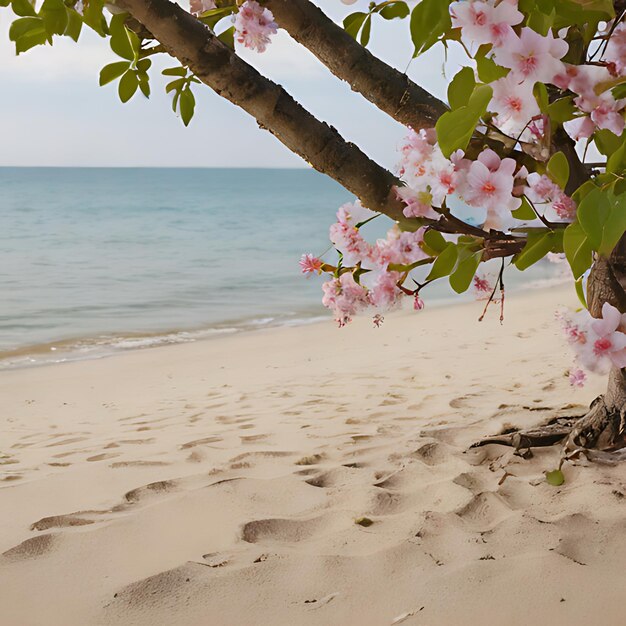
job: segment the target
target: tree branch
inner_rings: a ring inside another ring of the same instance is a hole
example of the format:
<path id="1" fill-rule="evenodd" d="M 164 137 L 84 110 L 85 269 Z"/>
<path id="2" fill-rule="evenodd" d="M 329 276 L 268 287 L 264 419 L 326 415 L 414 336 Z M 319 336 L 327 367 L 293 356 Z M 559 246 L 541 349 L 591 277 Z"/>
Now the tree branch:
<path id="1" fill-rule="evenodd" d="M 239 57 L 199 21 L 176 4 L 167 0 L 118 0 L 116 5 L 129 13 L 152 33 L 171 55 L 190 68 L 201 81 L 222 96 L 251 114 L 261 126 L 273 134 L 289 149 L 300 156 L 317 170 L 330 176 L 359 198 L 366 207 L 385 214 L 395 220 L 405 221 L 402 211 L 405 205 L 396 197 L 393 187 L 399 183 L 398 179 L 368 157 L 355 145 L 344 140 L 336 129 L 318 120 L 298 103 L 281 87 L 263 76 Z"/>
<path id="2" fill-rule="evenodd" d="M 402 124 L 416 129 L 434 127 L 437 120 L 448 108 L 445 104 L 414 83 L 404 74 L 374 56 L 308 0 L 265 0 L 264 4 L 273 12 L 276 22 L 297 41 L 311 51 L 334 75 L 350 84 L 352 90 L 360 93 L 380 109 Z"/>

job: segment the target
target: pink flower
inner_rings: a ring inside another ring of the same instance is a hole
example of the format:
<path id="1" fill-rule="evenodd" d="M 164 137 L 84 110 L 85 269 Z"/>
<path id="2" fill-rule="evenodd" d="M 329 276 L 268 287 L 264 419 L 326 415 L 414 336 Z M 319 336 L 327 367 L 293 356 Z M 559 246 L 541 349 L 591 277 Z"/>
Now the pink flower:
<path id="1" fill-rule="evenodd" d="M 482 277 L 477 274 L 474 277 L 473 282 L 474 290 L 479 294 L 489 294 L 493 291 L 493 287 L 488 279 Z"/>
<path id="2" fill-rule="evenodd" d="M 483 227 L 486 229 L 491 228 L 505 228 L 512 219 L 510 213 L 521 205 L 521 199 L 513 197 L 515 161 L 509 158 L 502 159 L 493 151 L 487 148 L 479 155 L 477 160 L 471 163 L 467 175 L 466 184 L 463 190 L 463 199 L 472 206 L 487 209 L 487 218 Z"/>
<path id="3" fill-rule="evenodd" d="M 540 114 L 540 110 L 533 92 L 534 82 L 530 80 L 519 81 L 516 77 L 509 75 L 492 83 L 493 91 L 493 97 L 488 109 L 497 115 L 495 122 L 500 129 L 512 136 L 516 136 L 528 125 L 531 120 Z"/>
<path id="4" fill-rule="evenodd" d="M 348 272 L 343 274 L 338 278 L 334 278 L 322 284 L 323 296 L 322 301 L 323 305 L 332 310 L 340 327 L 346 325 L 356 313 L 365 308 L 369 303 L 367 295 L 367 290 L 356 282 L 352 274 Z"/>
<path id="5" fill-rule="evenodd" d="M 558 219 L 566 221 L 573 221 L 576 215 L 577 204 L 555 183 L 545 175 L 540 175 L 537 173 L 532 173 L 527 178 L 527 185 L 525 192 L 528 197 L 535 205 L 540 204 L 546 205 L 544 212 L 544 216 L 551 220 Z M 555 215 L 550 215 L 551 211 Z"/>
<path id="6" fill-rule="evenodd" d="M 303 254 L 299 262 L 300 267 L 303 274 L 310 274 L 314 273 L 321 274 L 323 262 L 319 258 L 314 256 L 311 254 Z"/>
<path id="7" fill-rule="evenodd" d="M 423 237 L 424 229 L 422 228 L 414 232 L 402 231 L 396 228 L 392 228 L 387 234 L 387 238 L 378 240 L 370 258 L 374 265 L 371 267 L 367 265 L 368 269 L 375 268 L 379 268 L 386 269 L 389 264 L 405 265 L 409 265 L 417 261 L 427 258 L 427 254 L 423 250 L 420 245 L 423 241 Z"/>
<path id="8" fill-rule="evenodd" d="M 389 309 L 395 306 L 403 296 L 403 292 L 396 286 L 402 275 L 398 272 L 379 271 L 372 274 L 376 277 L 372 287 L 369 291 L 369 300 L 372 305 L 378 308 L 385 309 Z"/>
<path id="9" fill-rule="evenodd" d="M 270 10 L 261 6 L 256 0 L 246 0 L 239 10 L 234 19 L 235 28 L 237 41 L 247 47 L 263 53 L 270 42 L 270 36 L 276 34 L 278 27 Z"/>
<path id="10" fill-rule="evenodd" d="M 215 0 L 190 0 L 190 12 L 194 15 L 200 15 L 205 12 L 216 8 Z"/>
<path id="11" fill-rule="evenodd" d="M 423 191 L 416 191 L 409 187 L 395 187 L 394 189 L 397 197 L 406 204 L 403 214 L 408 218 L 415 217 L 423 217 L 435 219 L 439 216 L 432 207 L 432 196 L 429 192 Z"/>
<path id="12" fill-rule="evenodd" d="M 504 0 L 495 6 L 493 1 L 487 2 L 473 0 L 454 2 L 450 5 L 450 11 L 453 27 L 460 28 L 464 41 L 469 45 L 493 44 L 499 46 L 514 34 L 512 26 L 519 24 L 523 19 L 523 15 L 517 9 L 517 0 Z"/>
<path id="13" fill-rule="evenodd" d="M 585 384 L 587 377 L 584 371 L 579 368 L 570 370 L 568 378 L 569 378 L 569 382 L 572 387 L 582 388 Z"/>
<path id="14" fill-rule="evenodd" d="M 616 27 L 611 36 L 604 55 L 604 60 L 612 64 L 614 68 L 615 73 L 622 75 L 626 74 L 626 23 L 622 22 Z"/>
<path id="15" fill-rule="evenodd" d="M 543 36 L 528 27 L 523 27 L 520 37 L 516 36 L 507 40 L 506 45 L 494 48 L 494 55 L 497 63 L 512 70 L 511 74 L 519 80 L 529 80 L 535 82 L 552 82 L 553 78 L 564 70 L 564 65 L 560 60 L 567 52 L 569 47 L 566 41 L 559 38 L 555 39 L 550 31 L 547 36 Z"/>
<path id="16" fill-rule="evenodd" d="M 595 130 L 595 125 L 589 116 L 583 116 L 565 122 L 563 126 L 568 135 L 576 141 L 590 138 Z"/>
<path id="17" fill-rule="evenodd" d="M 615 367 L 622 368 L 626 367 L 626 334 L 617 329 L 626 326 L 626 315 L 622 315 L 617 308 L 606 302 L 605 302 L 602 308 L 602 318 L 591 322 L 591 328 L 597 336 L 593 344 L 593 350 L 596 357 L 607 356 Z"/>
<path id="18" fill-rule="evenodd" d="M 373 248 L 369 243 L 365 241 L 361 235 L 357 226 L 371 217 L 377 214 L 364 208 L 358 203 L 354 204 L 346 204 L 341 207 L 337 214 L 337 222 L 330 227 L 329 237 L 334 246 L 344 257 L 344 265 L 352 266 L 371 258 Z"/>
<path id="19" fill-rule="evenodd" d="M 420 295 L 415 295 L 414 304 L 414 310 L 419 311 L 423 310 L 425 308 L 425 304 L 423 300 L 418 296 Z"/>

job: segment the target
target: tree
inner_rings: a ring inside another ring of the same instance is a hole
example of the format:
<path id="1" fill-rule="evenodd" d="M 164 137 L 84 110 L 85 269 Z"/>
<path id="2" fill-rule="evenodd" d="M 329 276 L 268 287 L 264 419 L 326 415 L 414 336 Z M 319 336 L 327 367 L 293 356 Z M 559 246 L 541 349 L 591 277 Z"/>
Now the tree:
<path id="1" fill-rule="evenodd" d="M 193 88 L 202 83 L 254 116 L 259 124 L 319 171 L 331 176 L 357 197 L 357 203 L 341 207 L 330 237 L 340 257 L 333 263 L 306 254 L 301 262 L 303 271 L 331 274 L 324 286 L 324 303 L 334 310 L 340 326 L 365 307 L 389 308 L 409 296 L 420 309 L 422 289 L 436 280 L 448 280 L 455 292 L 489 289 L 487 304 L 504 295 L 503 275 L 506 259 L 522 271 L 550 254 L 565 255 L 583 310 L 563 322 L 581 365 L 589 369 L 610 368 L 607 391 L 569 433 L 565 449 L 613 450 L 623 445 L 626 426 L 626 137 L 626 0 L 435 0 L 370 2 L 367 11 L 352 12 L 339 27 L 309 0 L 191 0 L 190 11 L 169 0 L 118 0 L 106 5 L 99 0 L 0 0 L 16 14 L 9 33 L 18 54 L 62 35 L 78 41 L 84 25 L 106 38 L 120 59 L 100 71 L 100 84 L 118 81 L 118 94 L 124 103 L 139 92 L 149 97 L 151 56 L 169 54 L 180 64 L 163 72 L 172 79 L 167 88 L 185 126 L 194 115 Z M 259 73 L 236 54 L 236 44 L 263 51 L 279 26 L 310 51 L 331 71 L 385 113 L 410 128 L 397 176 L 377 164 L 332 127 L 316 119 L 281 87 Z M 417 55 L 434 46 L 462 46 L 468 62 L 450 82 L 446 104 L 367 51 L 372 29 L 378 20 L 406 20 Z M 361 226 L 381 213 L 395 222 L 386 240 L 369 244 L 362 235 Z M 558 425 L 535 433 L 519 433 L 509 441 L 533 444 L 564 438 L 571 428 Z M 501 258 L 501 269 L 495 285 L 489 287 L 478 271 L 482 263 Z M 575 385 L 585 376 L 578 368 L 570 376 Z"/>

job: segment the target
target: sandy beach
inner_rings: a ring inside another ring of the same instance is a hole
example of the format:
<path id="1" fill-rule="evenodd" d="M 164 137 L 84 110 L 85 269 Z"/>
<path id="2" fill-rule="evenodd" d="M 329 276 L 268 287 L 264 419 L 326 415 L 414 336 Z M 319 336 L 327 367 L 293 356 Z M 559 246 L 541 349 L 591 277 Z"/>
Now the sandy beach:
<path id="1" fill-rule="evenodd" d="M 331 322 L 247 333 L 189 344 L 137 351 L 105 359 L 1 372 L 0 434 L 0 622 L 1 626 L 170 625 L 358 625 L 623 624 L 623 572 L 626 559 L 626 467 L 566 465 L 566 484 L 557 488 L 545 483 L 544 474 L 558 463 L 558 449 L 537 450 L 528 461 L 495 444 L 467 452 L 471 442 L 509 426 L 530 426 L 558 415 L 580 415 L 603 386 L 603 379 L 592 379 L 584 390 L 572 390 L 563 374 L 572 358 L 552 314 L 559 303 L 575 303 L 575 295 L 562 288 L 507 298 L 505 326 L 500 326 L 495 307 L 482 324 L 477 322 L 483 303 L 392 314 L 378 330 L 365 318 L 340 331 Z"/>

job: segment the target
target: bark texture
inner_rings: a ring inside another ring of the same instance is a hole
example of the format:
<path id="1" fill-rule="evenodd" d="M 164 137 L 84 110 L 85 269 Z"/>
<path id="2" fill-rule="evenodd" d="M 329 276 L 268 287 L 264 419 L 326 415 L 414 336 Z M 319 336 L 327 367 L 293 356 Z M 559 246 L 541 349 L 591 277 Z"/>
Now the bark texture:
<path id="1" fill-rule="evenodd" d="M 266 0 L 264 4 L 272 11 L 279 26 L 286 30 L 293 38 L 311 51 L 337 77 L 349 83 L 352 90 L 360 93 L 383 111 L 399 122 L 415 129 L 434 127 L 438 119 L 448 108 L 444 103 L 410 80 L 407 75 L 390 66 L 372 54 L 329 18 L 316 6 L 308 0 Z"/>

